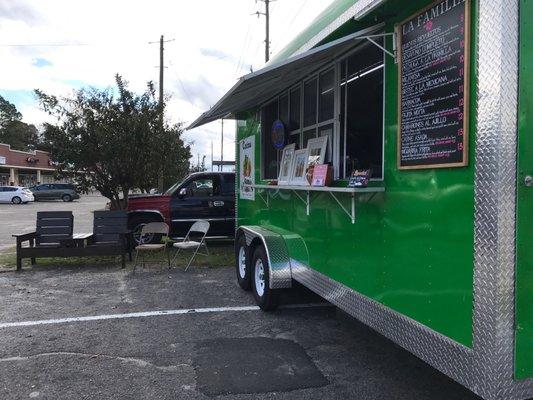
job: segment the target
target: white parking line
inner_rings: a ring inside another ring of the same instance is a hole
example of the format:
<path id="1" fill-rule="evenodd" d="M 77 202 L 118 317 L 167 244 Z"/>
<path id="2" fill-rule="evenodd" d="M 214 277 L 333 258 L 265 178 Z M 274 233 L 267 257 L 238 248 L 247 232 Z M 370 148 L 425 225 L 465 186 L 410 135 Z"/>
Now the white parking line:
<path id="1" fill-rule="evenodd" d="M 209 313 L 236 312 L 245 311 L 257 311 L 261 309 L 257 306 L 241 306 L 239 307 L 198 308 L 192 309 L 166 310 L 116 314 L 98 315 L 94 316 L 76 317 L 55 319 L 43 320 L 27 321 L 0 323 L 0 328 L 23 327 L 58 324 L 93 321 L 134 318 L 153 317 L 161 316 Z M 286 309 L 305 308 L 322 307 L 330 305 L 326 303 L 318 303 L 316 304 L 293 304 L 280 307 Z"/>

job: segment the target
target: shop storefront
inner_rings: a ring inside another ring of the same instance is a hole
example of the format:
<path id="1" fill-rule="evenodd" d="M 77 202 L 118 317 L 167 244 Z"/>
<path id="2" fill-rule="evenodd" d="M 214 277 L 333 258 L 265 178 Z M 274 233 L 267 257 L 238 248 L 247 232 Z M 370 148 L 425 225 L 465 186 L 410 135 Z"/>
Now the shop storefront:
<path id="1" fill-rule="evenodd" d="M 37 150 L 32 152 L 26 152 L 11 149 L 9 145 L 4 144 L 0 144 L 0 185 L 30 187 L 40 183 L 51 183 L 56 181 L 54 177 L 55 168 L 47 152 Z"/>
<path id="2" fill-rule="evenodd" d="M 301 283 L 486 399 L 525 399 L 533 396 L 533 269 L 532 239 L 533 165 L 532 117 L 528 99 L 533 97 L 529 74 L 533 65 L 533 30 L 526 24 L 533 15 L 533 3 L 523 0 L 445 0 L 441 1 L 337 0 L 264 68 L 244 77 L 213 107 L 192 124 L 192 128 L 224 117 L 237 119 L 238 200 L 236 245 L 238 282 L 244 289 L 252 289 L 259 305 L 265 309 L 274 308 L 279 289 L 291 287 L 293 280 Z"/>

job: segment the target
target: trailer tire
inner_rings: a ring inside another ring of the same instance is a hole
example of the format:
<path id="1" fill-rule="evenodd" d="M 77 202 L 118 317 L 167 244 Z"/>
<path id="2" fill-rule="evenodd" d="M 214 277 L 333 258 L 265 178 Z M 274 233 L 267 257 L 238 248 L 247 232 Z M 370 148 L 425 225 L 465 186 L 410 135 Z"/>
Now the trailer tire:
<path id="1" fill-rule="evenodd" d="M 245 236 L 241 234 L 238 237 L 235 243 L 235 250 L 236 270 L 237 280 L 239 285 L 242 289 L 247 291 L 251 290 L 251 277 L 250 264 L 248 259 L 249 255 L 249 250 L 246 241 Z"/>
<path id="2" fill-rule="evenodd" d="M 251 266 L 252 271 L 251 277 L 253 294 L 257 304 L 263 311 L 272 311 L 276 309 L 278 305 L 279 295 L 279 290 L 270 289 L 270 276 L 268 260 L 264 246 L 257 246 L 253 254 Z"/>

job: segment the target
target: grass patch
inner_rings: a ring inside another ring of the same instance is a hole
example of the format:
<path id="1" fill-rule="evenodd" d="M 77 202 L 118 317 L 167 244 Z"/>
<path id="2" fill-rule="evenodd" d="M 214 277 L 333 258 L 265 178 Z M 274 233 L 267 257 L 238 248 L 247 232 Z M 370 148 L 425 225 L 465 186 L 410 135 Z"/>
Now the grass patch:
<path id="1" fill-rule="evenodd" d="M 233 242 L 214 242 L 208 244 L 210 256 L 201 255 L 197 255 L 192 263 L 191 267 L 222 267 L 233 266 L 235 262 Z M 37 264 L 35 268 L 57 266 L 65 267 L 78 266 L 100 266 L 116 264 L 120 268 L 120 257 L 85 257 L 59 258 L 37 258 Z M 150 253 L 145 255 L 146 269 L 159 268 L 163 265 L 167 266 L 167 261 L 166 254 L 161 251 Z M 16 249 L 12 248 L 0 252 L 0 269 L 7 269 L 11 270 L 16 268 Z M 180 268 L 184 268 L 192 255 L 192 251 L 189 250 L 180 252 L 173 266 Z M 23 259 L 23 268 L 30 268 L 30 259 Z M 168 248 L 172 259 L 175 251 L 173 248 Z M 133 262 L 129 262 L 127 258 L 127 268 L 133 268 Z M 132 254 L 135 261 L 135 250 Z M 205 252 L 203 248 L 199 250 Z"/>

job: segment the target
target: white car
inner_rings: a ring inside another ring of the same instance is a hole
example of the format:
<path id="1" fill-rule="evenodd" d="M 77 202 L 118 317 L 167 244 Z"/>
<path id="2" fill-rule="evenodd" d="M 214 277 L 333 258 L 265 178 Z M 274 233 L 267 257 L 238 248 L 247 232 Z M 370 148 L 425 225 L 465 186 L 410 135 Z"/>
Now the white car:
<path id="1" fill-rule="evenodd" d="M 0 186 L 0 203 L 9 203 L 18 204 L 32 202 L 34 201 L 34 196 L 32 192 L 28 188 L 15 186 Z"/>

